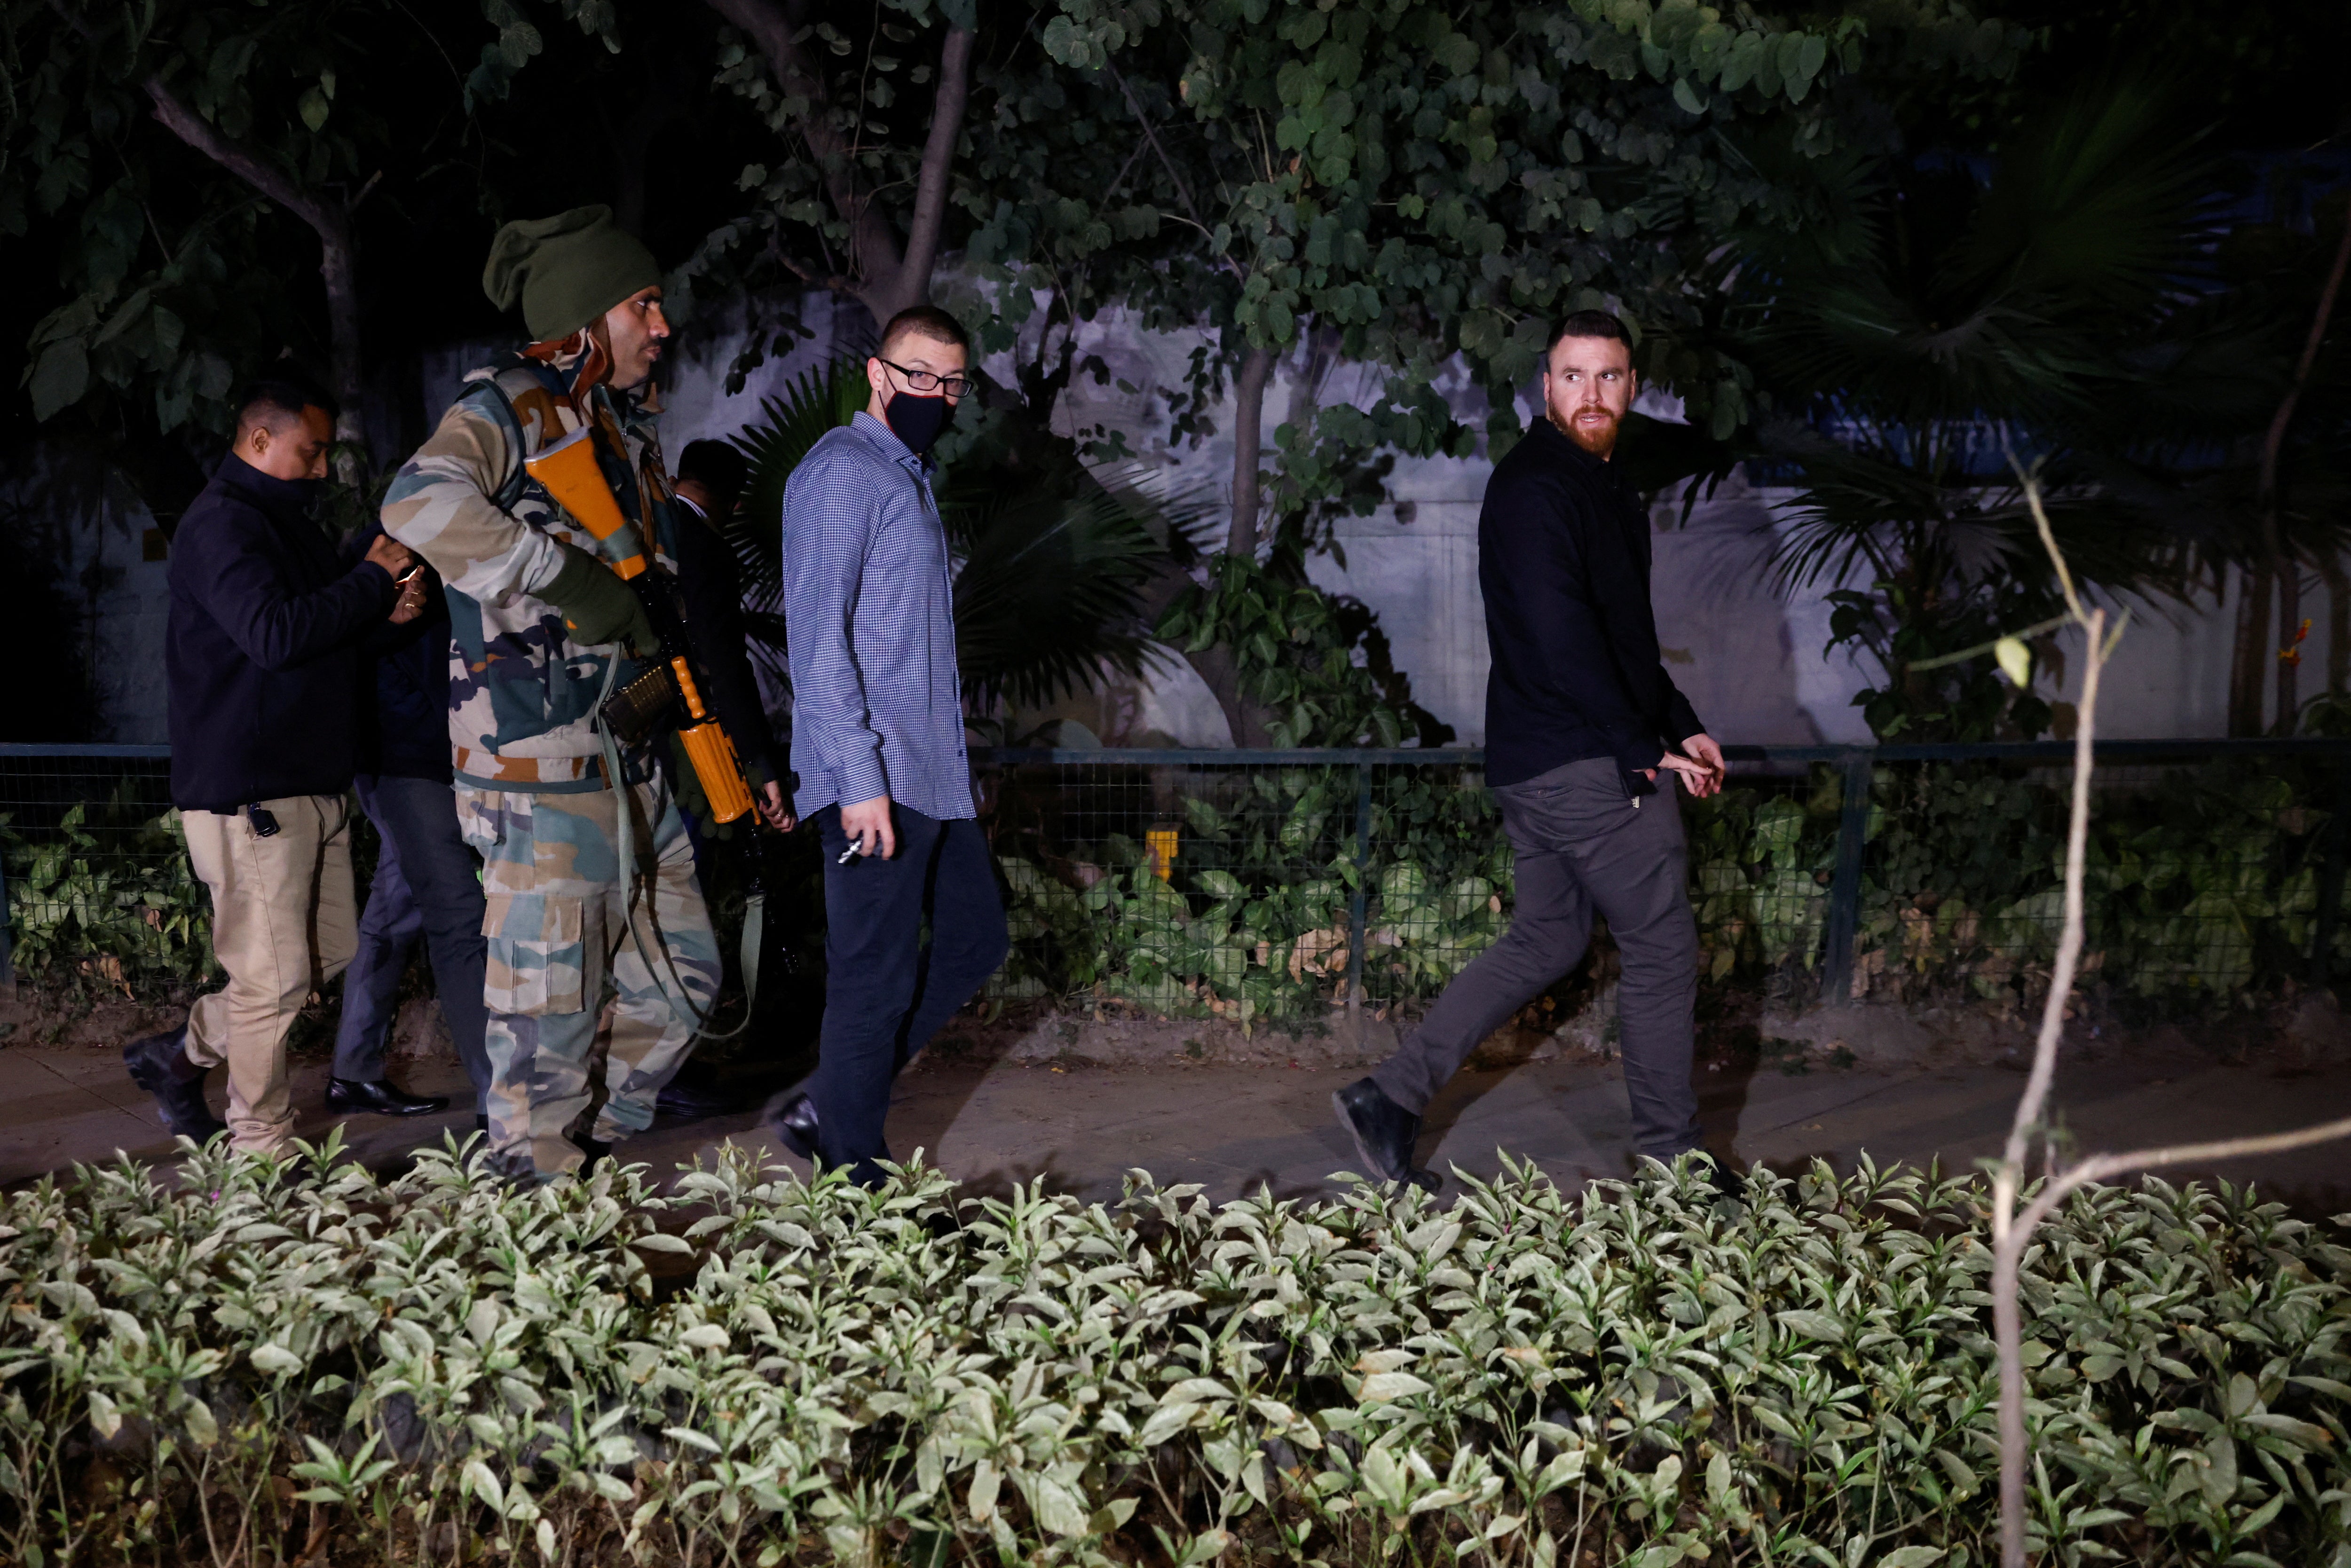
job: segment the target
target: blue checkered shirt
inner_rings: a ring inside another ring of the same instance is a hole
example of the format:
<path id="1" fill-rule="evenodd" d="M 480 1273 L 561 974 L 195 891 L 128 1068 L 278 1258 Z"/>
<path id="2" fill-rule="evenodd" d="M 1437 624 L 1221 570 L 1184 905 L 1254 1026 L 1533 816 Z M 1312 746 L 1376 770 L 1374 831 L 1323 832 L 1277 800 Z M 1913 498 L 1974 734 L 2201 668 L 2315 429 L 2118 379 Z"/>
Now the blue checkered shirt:
<path id="1" fill-rule="evenodd" d="M 936 819 L 976 817 L 956 663 L 950 553 L 924 464 L 880 421 L 861 411 L 850 424 L 821 436 L 789 478 L 783 507 L 783 560 L 793 707 L 791 759 L 799 779 L 795 805 L 803 817 L 831 804 L 855 804 L 881 796 Z"/>

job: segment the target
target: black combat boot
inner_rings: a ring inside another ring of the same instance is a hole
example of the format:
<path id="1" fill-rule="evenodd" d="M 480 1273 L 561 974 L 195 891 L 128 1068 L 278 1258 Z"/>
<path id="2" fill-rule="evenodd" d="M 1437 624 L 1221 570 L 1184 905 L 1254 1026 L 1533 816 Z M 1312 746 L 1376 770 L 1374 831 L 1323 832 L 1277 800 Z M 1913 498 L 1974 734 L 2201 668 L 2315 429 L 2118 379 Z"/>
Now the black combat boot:
<path id="1" fill-rule="evenodd" d="M 176 1030 L 131 1040 L 123 1049 L 124 1062 L 136 1085 L 154 1096 L 168 1129 L 202 1144 L 226 1130 L 225 1123 L 213 1116 L 205 1102 L 203 1085 L 207 1070 L 188 1060 L 185 1053 L 186 1028 L 184 1024 Z"/>
<path id="2" fill-rule="evenodd" d="M 1441 1186 L 1441 1178 L 1431 1172 L 1414 1169 L 1411 1161 L 1421 1119 L 1389 1098 L 1368 1076 L 1335 1092 L 1332 1099 L 1342 1125 L 1350 1133 L 1366 1172 L 1389 1182 L 1409 1182 L 1433 1193 Z"/>

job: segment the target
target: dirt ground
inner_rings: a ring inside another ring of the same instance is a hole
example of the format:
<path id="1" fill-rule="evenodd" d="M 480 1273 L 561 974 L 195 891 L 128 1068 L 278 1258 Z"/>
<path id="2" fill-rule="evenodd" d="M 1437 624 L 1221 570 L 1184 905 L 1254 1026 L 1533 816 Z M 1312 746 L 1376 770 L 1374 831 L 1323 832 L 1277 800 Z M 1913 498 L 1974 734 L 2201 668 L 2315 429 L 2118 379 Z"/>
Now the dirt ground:
<path id="1" fill-rule="evenodd" d="M 1238 1021 L 1123 1019 L 1108 1009 L 958 1019 L 901 1083 L 890 1124 L 893 1149 L 916 1150 L 985 1193 L 1034 1179 L 1091 1197 L 1114 1197 L 1128 1168 L 1146 1168 L 1163 1181 L 1200 1181 L 1222 1197 L 1268 1184 L 1285 1197 L 1317 1193 L 1354 1160 L 1328 1096 L 1392 1050 L 1407 1019 L 1345 1012 L 1301 1029 L 1243 1028 Z M 2025 1024 L 1977 1009 L 1873 1006 L 1795 1010 L 1710 996 L 1697 1075 L 1709 1145 L 1737 1163 L 1791 1170 L 1817 1156 L 1844 1167 L 1864 1157 L 1963 1166 L 1998 1148 L 2032 1044 Z M 2078 1019 L 2068 1026 L 2056 1093 L 2061 1116 L 2078 1149 L 2182 1141 L 2283 1127 L 2351 1113 L 2351 1033 L 2329 999 L 2314 998 L 2270 1017 L 2131 1029 Z M 1633 1159 L 1604 990 L 1563 1019 L 1532 1009 L 1491 1039 L 1426 1116 L 1419 1157 L 1433 1168 L 1490 1176 L 1504 1152 L 1530 1158 L 1565 1182 L 1625 1174 Z M 0 998 L 0 1182 L 20 1183 L 80 1161 L 169 1160 L 172 1145 L 119 1060 L 124 1040 L 179 1022 L 180 1009 L 112 1001 L 63 1007 L 25 995 Z M 413 1089 L 458 1096 L 450 1114 L 412 1120 L 353 1117 L 344 1134 L 362 1159 L 392 1166 L 418 1144 L 471 1133 L 462 1075 L 429 999 L 404 1008 L 393 1074 Z M 736 1071 L 740 1110 L 692 1122 L 659 1123 L 626 1152 L 664 1172 L 734 1143 L 768 1146 L 755 1108 L 785 1069 Z M 2193 1174 L 2249 1179 L 2313 1213 L 2351 1207 L 2351 1149 L 2337 1145 Z M 332 1015 L 322 1007 L 298 1032 L 295 1074 L 304 1136 L 323 1136 L 335 1121 L 322 1107 Z"/>

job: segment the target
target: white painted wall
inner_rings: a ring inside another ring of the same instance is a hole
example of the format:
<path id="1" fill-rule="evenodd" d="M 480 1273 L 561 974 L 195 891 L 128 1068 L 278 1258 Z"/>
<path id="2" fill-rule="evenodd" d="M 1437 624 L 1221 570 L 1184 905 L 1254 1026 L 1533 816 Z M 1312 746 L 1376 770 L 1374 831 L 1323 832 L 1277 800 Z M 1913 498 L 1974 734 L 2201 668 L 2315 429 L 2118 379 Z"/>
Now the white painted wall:
<path id="1" fill-rule="evenodd" d="M 1850 697 L 1872 678 L 1844 655 L 1825 655 L 1828 608 L 1817 591 L 1783 602 L 1767 580 L 1768 538 L 1785 492 L 1754 491 L 1733 480 L 1679 527 L 1677 507 L 1658 508 L 1654 593 L 1660 633 L 1673 674 L 1718 738 L 1736 743 L 1865 742 L 1868 734 Z M 1319 558 L 1309 570 L 1318 585 L 1354 595 L 1374 610 L 1419 700 L 1457 731 L 1456 745 L 1482 745 L 1487 650 L 1477 577 L 1476 521 L 1489 464 L 1451 458 L 1399 461 L 1390 481 L 1391 504 L 1338 527 L 1347 565 Z M 75 574 L 97 561 L 100 728 L 109 740 L 164 738 L 161 653 L 166 603 L 162 564 L 139 560 L 147 514 L 117 482 L 101 505 L 38 460 L 0 478 L 0 517 L 43 519 L 68 551 Z M 1065 431 L 1101 424 L 1126 430 L 1135 452 L 1166 470 L 1173 487 L 1229 497 L 1229 402 L 1217 435 L 1194 447 L 1169 441 L 1165 394 L 1182 388 L 1196 334 L 1141 334 L 1112 312 L 1081 327 L 1079 354 L 1102 360 L 1106 380 L 1079 376 L 1060 406 Z M 2199 737 L 2223 734 L 2233 599 L 2187 608 L 2138 606 L 2122 659 L 2111 674 L 2103 733 L 2118 737 Z M 834 352 L 836 333 L 850 330 L 820 296 L 802 305 L 816 338 L 758 370 L 741 393 L 726 394 L 723 377 L 741 339 L 740 319 L 719 313 L 681 330 L 665 393 L 663 444 L 673 455 L 694 438 L 730 435 L 757 417 L 760 398 Z M 1056 707 L 1108 744 L 1228 746 L 1230 734 L 1212 697 L 1186 665 L 1174 660 L 1144 683 L 1113 682 Z M 1371 372 L 1344 365 L 1309 385 L 1294 356 L 1267 393 L 1264 434 L 1308 415 L 1317 400 L 1368 402 L 1379 383 Z M 494 346 L 461 343 L 423 353 L 428 423 L 453 399 L 461 376 Z M 2303 666 L 2305 693 L 2325 686 L 2326 619 L 2323 593 L 2310 594 L 2316 625 Z M 1485 404 L 1466 379 L 1447 390 L 1461 417 L 1481 424 Z M 2050 677 L 2052 695 L 2073 698 L 2078 658 Z M 1008 355 L 988 368 L 1008 380 Z M 1520 397 L 1521 417 L 1534 411 L 1531 392 Z"/>

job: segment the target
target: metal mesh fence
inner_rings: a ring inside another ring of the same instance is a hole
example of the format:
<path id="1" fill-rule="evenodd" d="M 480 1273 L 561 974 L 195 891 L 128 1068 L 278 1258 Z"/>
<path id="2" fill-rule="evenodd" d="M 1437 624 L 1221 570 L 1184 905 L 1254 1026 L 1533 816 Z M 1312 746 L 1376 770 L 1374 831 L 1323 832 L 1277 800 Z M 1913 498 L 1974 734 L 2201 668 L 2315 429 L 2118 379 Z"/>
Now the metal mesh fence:
<path id="1" fill-rule="evenodd" d="M 1068 999 L 1168 1015 L 1310 1019 L 1356 997 L 1372 1008 L 1431 998 L 1506 928 L 1513 895 L 1511 854 L 1475 751 L 979 752 L 983 817 L 1004 872 L 1014 951 L 988 993 L 998 999 Z M 1682 802 L 1706 977 L 1787 995 L 2029 1001 L 2045 988 L 2060 925 L 2068 768 L 2064 747 L 1734 749 L 1730 780 L 1716 800 Z M 2103 746 L 2089 850 L 2085 985 L 2105 1004 L 2204 1010 L 2325 978 L 2351 951 L 2351 934 L 2335 919 L 2344 873 L 2351 747 L 2338 742 Z M 168 808 L 162 747 L 0 747 L 0 868 L 6 875 L 9 956 L 24 977 L 152 995 L 200 982 L 209 971 L 208 907 Z"/>
<path id="2" fill-rule="evenodd" d="M 2240 752 L 2103 767 L 2095 777 L 2085 866 L 2083 987 L 2112 1004 L 2152 1009 L 2198 1009 L 2332 970 L 2346 945 L 2332 916 L 2342 876 L 2336 818 L 2339 759 L 2322 754 Z M 1959 759 L 1874 766 L 1850 995 L 1912 998 L 1937 991 L 1995 1000 L 2044 993 L 2063 923 L 2063 878 L 2070 771 L 2047 762 Z"/>
<path id="3" fill-rule="evenodd" d="M 0 747 L 0 873 L 5 873 L 7 961 L 13 975 L 35 981 L 146 996 L 162 994 L 201 980 L 211 969 L 209 896 L 192 873 L 168 792 L 169 750 L 159 747 Z"/>

